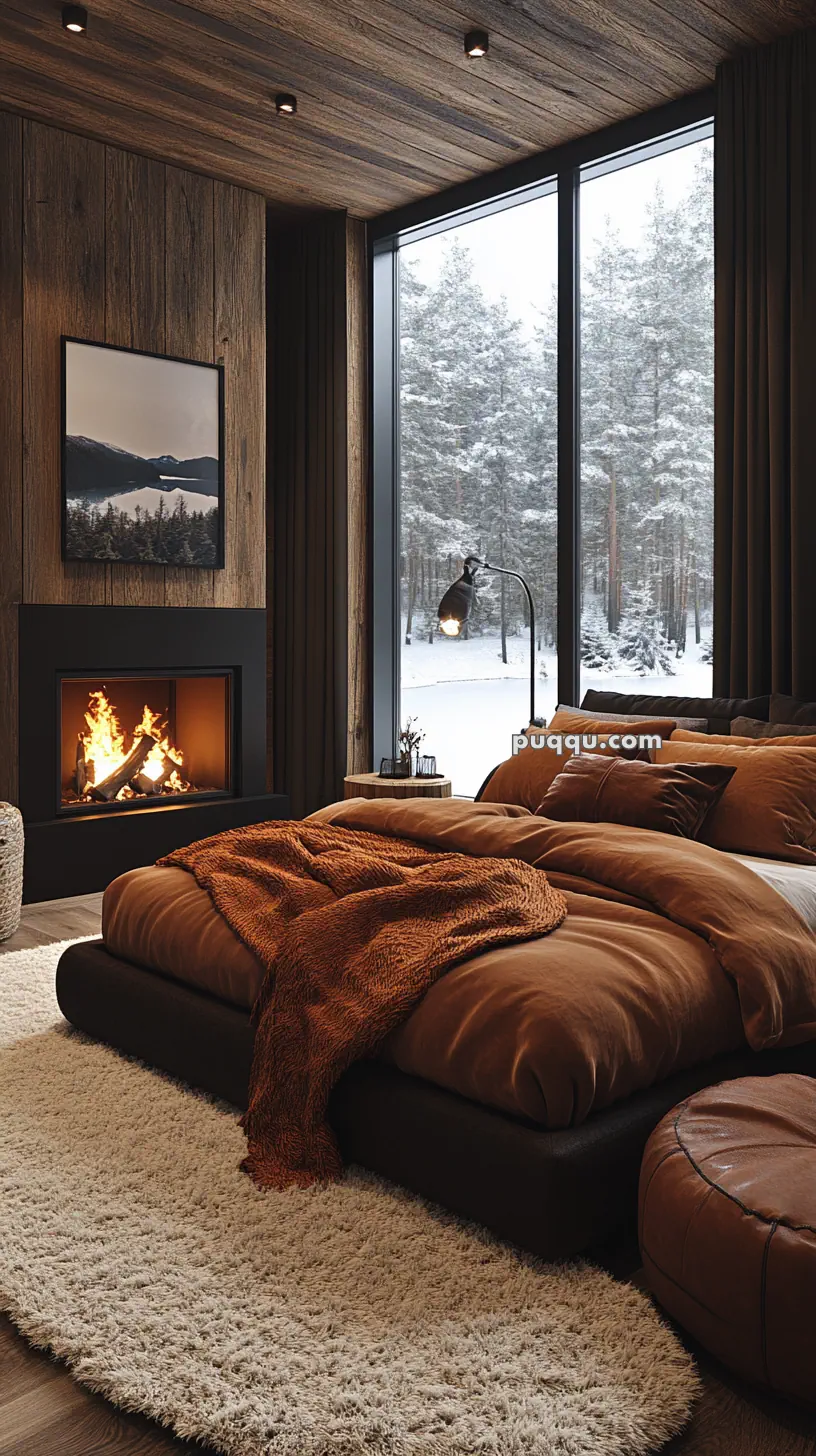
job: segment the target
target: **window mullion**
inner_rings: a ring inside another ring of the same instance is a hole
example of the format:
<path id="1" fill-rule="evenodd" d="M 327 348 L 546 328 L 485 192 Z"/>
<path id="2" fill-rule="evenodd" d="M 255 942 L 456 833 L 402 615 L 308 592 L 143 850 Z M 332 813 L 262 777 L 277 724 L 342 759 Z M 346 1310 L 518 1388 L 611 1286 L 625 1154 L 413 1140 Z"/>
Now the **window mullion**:
<path id="1" fill-rule="evenodd" d="M 395 240 L 376 249 L 373 261 L 373 347 L 372 351 L 373 403 L 372 452 L 373 478 L 373 549 L 372 572 L 373 623 L 373 767 L 378 767 L 382 757 L 393 755 L 397 736 L 400 662 L 399 649 L 399 424 L 398 364 L 399 344 L 398 251 Z"/>
<path id="2" fill-rule="evenodd" d="M 580 171 L 575 168 L 559 173 L 558 180 L 558 570 L 558 698 L 560 703 L 578 705 L 580 689 L 580 318 L 579 237 Z"/>

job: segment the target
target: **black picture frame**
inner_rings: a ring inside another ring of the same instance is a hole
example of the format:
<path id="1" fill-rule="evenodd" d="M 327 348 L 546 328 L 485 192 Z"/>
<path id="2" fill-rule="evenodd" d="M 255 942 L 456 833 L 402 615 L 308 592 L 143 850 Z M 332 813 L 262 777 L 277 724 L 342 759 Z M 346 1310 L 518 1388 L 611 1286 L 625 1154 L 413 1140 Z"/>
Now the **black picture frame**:
<path id="1" fill-rule="evenodd" d="M 214 371 L 217 379 L 217 420 L 218 442 L 217 469 L 217 530 L 214 561 L 202 562 L 157 561 L 150 564 L 165 566 L 183 566 L 192 570 L 222 570 L 225 566 L 225 469 L 226 452 L 225 431 L 225 370 L 223 364 L 192 359 L 161 352 L 134 348 L 63 334 L 60 338 L 60 378 L 61 382 L 60 415 L 61 509 L 61 555 L 63 561 L 98 563 L 107 557 L 69 553 L 67 538 L 68 511 L 67 450 L 67 428 L 68 346 L 73 345 L 154 359 L 161 362 L 183 365 L 196 370 Z M 147 563 L 135 559 L 117 558 L 117 564 L 137 569 Z"/>

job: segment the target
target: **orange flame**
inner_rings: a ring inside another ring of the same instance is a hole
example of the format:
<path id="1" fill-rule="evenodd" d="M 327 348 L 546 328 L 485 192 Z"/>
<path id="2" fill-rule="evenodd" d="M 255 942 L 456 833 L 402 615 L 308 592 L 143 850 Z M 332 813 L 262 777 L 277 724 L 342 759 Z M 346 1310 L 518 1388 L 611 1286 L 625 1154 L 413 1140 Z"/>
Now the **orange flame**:
<path id="1" fill-rule="evenodd" d="M 136 739 L 146 735 L 156 741 L 139 772 L 156 782 L 165 769 L 165 759 L 169 759 L 180 768 L 183 764 L 183 754 L 170 740 L 165 722 L 145 704 L 141 719 L 133 731 L 129 745 L 119 722 L 114 706 L 103 690 L 90 692 L 88 709 L 84 716 L 89 732 L 81 735 L 89 786 L 100 783 L 124 763 Z M 165 781 L 168 787 L 177 792 L 189 791 L 190 787 L 175 767 Z M 133 792 L 126 784 L 120 791 L 116 798 L 132 798 Z"/>

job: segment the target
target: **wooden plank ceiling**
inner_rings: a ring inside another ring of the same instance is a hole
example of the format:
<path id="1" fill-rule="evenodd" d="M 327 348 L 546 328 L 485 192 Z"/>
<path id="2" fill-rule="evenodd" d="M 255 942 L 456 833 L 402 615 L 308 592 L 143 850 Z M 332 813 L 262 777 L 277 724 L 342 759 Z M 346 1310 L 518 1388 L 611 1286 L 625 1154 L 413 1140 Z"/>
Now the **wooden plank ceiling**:
<path id="1" fill-rule="evenodd" d="M 333 206 L 367 218 L 709 85 L 721 58 L 816 21 L 816 0 L 550 0 L 193 0 L 89 0 L 89 33 L 79 37 L 62 30 L 59 0 L 0 0 L 0 105 L 257 190 L 280 203 L 283 214 Z M 490 32 L 490 55 L 480 62 L 465 59 L 462 35 L 474 25 Z M 272 97 L 280 90 L 297 93 L 297 118 L 276 117 Z"/>

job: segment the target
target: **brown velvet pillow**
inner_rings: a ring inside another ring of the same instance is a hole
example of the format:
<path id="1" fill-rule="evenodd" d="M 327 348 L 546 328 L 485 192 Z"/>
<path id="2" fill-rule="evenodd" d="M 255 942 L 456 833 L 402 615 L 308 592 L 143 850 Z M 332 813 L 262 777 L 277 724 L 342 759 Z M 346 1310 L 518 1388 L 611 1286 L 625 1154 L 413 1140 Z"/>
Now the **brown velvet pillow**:
<path id="1" fill-rule="evenodd" d="M 769 719 L 774 722 L 812 725 L 816 725 L 816 702 L 799 699 L 789 695 L 777 694 L 771 694 Z"/>
<path id="2" fill-rule="evenodd" d="M 541 816 L 560 820 L 613 823 L 691 838 L 696 837 L 708 814 L 719 800 L 737 769 L 719 764 L 663 765 L 583 754 L 572 758 L 554 780 L 536 811 Z"/>
<path id="3" fill-rule="evenodd" d="M 764 741 L 770 739 L 788 739 L 794 737 L 802 739 L 804 744 L 806 737 L 813 737 L 805 732 L 810 725 L 806 722 L 794 723 L 769 723 L 751 718 L 741 717 L 731 721 L 731 735 L 745 737 L 752 741 Z M 813 743 L 816 745 L 816 736 Z"/>
<path id="4" fill-rule="evenodd" d="M 583 710 L 559 707 L 550 722 L 547 731 L 565 734 L 596 735 L 600 739 L 599 748 L 606 746 L 605 740 L 609 735 L 630 736 L 649 735 L 669 739 L 676 727 L 675 719 L 655 719 L 633 718 L 623 724 L 600 719 Z M 617 747 L 610 751 L 625 758 L 648 758 L 648 750 Z"/>
<path id="5" fill-rule="evenodd" d="M 745 747 L 725 743 L 688 743 L 673 739 L 652 755 L 657 764 L 717 763 L 734 766 L 737 771 L 700 831 L 699 839 L 721 850 L 771 857 L 807 864 L 816 864 L 816 753 L 814 749 L 753 743 Z"/>
<path id="6" fill-rule="evenodd" d="M 699 743 L 705 745 L 718 745 L 738 747 L 763 748 L 767 747 L 816 748 L 816 734 L 808 734 L 804 731 L 808 725 L 802 724 L 794 728 L 794 736 L 783 734 L 776 736 L 765 734 L 760 736 L 740 735 L 733 733 L 729 735 L 698 734 L 677 729 L 671 736 L 671 742 Z M 772 729 L 774 725 L 767 724 L 762 726 Z"/>
<path id="7" fill-rule="evenodd" d="M 521 805 L 534 812 L 555 777 L 573 756 L 571 750 L 559 753 L 544 746 L 537 748 L 530 746 L 500 764 L 490 777 L 480 793 L 480 801 Z M 543 742 L 550 732 L 589 734 L 596 733 L 600 739 L 609 732 L 618 733 L 618 726 L 582 720 L 579 728 L 554 727 L 557 715 L 547 729 L 532 727 L 527 732 Z M 626 732 L 641 735 L 651 734 L 667 739 L 674 725 L 670 720 L 641 721 L 625 725 Z M 594 752 L 603 756 L 619 756 L 615 750 L 599 747 Z"/>

